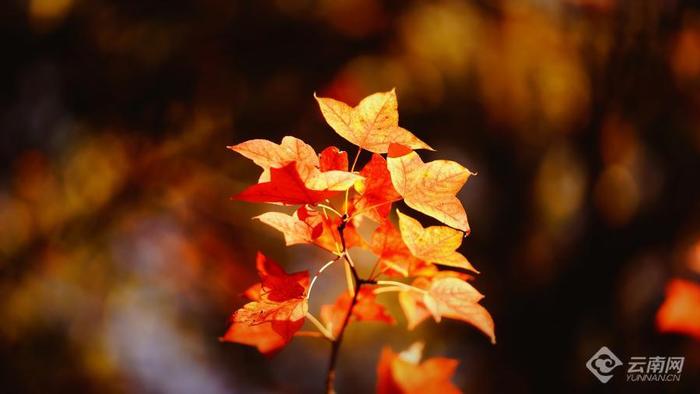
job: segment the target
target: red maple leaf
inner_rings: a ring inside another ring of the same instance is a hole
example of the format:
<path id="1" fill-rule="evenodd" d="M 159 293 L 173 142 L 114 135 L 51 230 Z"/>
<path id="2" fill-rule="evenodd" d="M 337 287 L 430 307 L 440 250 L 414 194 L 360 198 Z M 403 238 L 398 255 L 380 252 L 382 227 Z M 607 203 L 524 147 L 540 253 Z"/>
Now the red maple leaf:
<path id="1" fill-rule="evenodd" d="M 659 331 L 679 333 L 692 336 L 700 340 L 700 285 L 694 282 L 683 279 L 673 279 L 667 284 L 666 291 L 666 298 L 656 314 L 656 324 Z"/>
<path id="2" fill-rule="evenodd" d="M 309 276 L 308 271 L 287 274 L 277 263 L 265 257 L 262 253 L 258 253 L 256 264 L 261 283 L 251 286 L 244 294 L 252 300 L 234 313 L 231 318 L 231 325 L 221 340 L 240 343 L 257 347 L 259 351 L 267 355 L 273 354 L 289 343 L 294 335 L 304 325 L 304 318 L 307 308 L 306 292 L 309 285 Z"/>
<path id="3" fill-rule="evenodd" d="M 231 198 L 251 202 L 259 202 L 278 203 L 294 205 L 303 204 L 313 204 L 323 201 L 332 196 L 335 192 L 325 190 L 321 191 L 308 189 L 299 175 L 296 166 L 293 161 L 280 168 L 270 168 L 270 181 L 257 184 L 250 186 L 238 194 Z"/>
<path id="4" fill-rule="evenodd" d="M 320 171 L 324 172 L 334 170 L 344 171 L 348 171 L 348 154 L 344 151 L 340 151 L 337 147 L 333 146 L 329 146 L 323 150 L 320 154 L 319 160 L 320 164 Z"/>
<path id="5" fill-rule="evenodd" d="M 386 218 L 391 210 L 392 202 L 402 199 L 392 184 L 390 173 L 387 167 L 387 162 L 381 155 L 373 154 L 369 162 L 363 168 L 360 173 L 364 178 L 364 182 L 359 187 L 355 186 L 361 194 L 355 201 L 354 210 L 362 213 L 372 219 L 379 222 Z"/>

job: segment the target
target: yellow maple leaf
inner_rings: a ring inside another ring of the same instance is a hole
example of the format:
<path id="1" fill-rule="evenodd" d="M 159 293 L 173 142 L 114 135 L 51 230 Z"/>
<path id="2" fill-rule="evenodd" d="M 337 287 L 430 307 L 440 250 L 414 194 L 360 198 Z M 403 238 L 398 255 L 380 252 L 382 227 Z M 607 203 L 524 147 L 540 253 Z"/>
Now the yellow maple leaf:
<path id="1" fill-rule="evenodd" d="M 425 164 L 416 152 L 403 145 L 392 144 L 387 162 L 393 185 L 397 192 L 403 197 L 406 204 L 410 207 L 435 218 L 448 225 L 465 232 L 469 232 L 469 226 L 466 213 L 456 194 L 462 187 L 473 173 L 456 162 L 445 160 L 436 160 Z"/>
<path id="2" fill-rule="evenodd" d="M 266 182 L 270 180 L 269 168 L 280 168 L 291 162 L 295 162 L 299 174 L 302 179 L 308 178 L 313 168 L 319 167 L 319 160 L 314 149 L 303 141 L 297 138 L 290 136 L 285 136 L 279 144 L 263 139 L 252 139 L 226 148 L 236 152 L 251 160 L 264 170 L 258 182 Z"/>
<path id="3" fill-rule="evenodd" d="M 285 136 L 280 145 L 265 139 L 255 139 L 246 141 L 228 148 L 252 160 L 256 164 L 263 168 L 263 172 L 259 178 L 259 183 L 270 182 L 270 168 L 281 168 L 290 163 L 294 162 L 299 176 L 307 188 L 314 190 L 345 191 L 364 178 L 357 174 L 341 170 L 319 171 L 320 164 L 318 156 L 313 148 L 300 139 L 290 136 Z"/>
<path id="4" fill-rule="evenodd" d="M 296 214 L 290 215 L 279 212 L 267 212 L 252 218 L 257 219 L 283 233 L 285 240 L 286 246 L 311 243 L 313 239 L 312 236 L 312 228 L 306 223 L 298 218 Z"/>
<path id="5" fill-rule="evenodd" d="M 412 285 L 425 291 L 405 290 L 399 294 L 400 305 L 406 316 L 409 330 L 414 328 L 428 317 L 432 315 L 436 322 L 440 322 L 443 317 L 463 321 L 476 327 L 490 338 L 491 342 L 495 344 L 494 322 L 490 314 L 479 302 L 484 297 L 471 284 L 457 277 L 439 274 L 432 278 L 417 278 Z"/>
<path id="6" fill-rule="evenodd" d="M 351 107 L 345 103 L 334 99 L 315 96 L 325 120 L 338 134 L 352 143 L 362 148 L 375 153 L 387 153 L 390 143 L 399 143 L 415 149 L 427 149 L 432 150 L 432 148 L 409 131 L 399 126 L 398 106 L 395 92 L 394 88 L 392 91 L 376 93 L 364 98 L 356 107 Z"/>
<path id="7" fill-rule="evenodd" d="M 424 228 L 420 222 L 409 216 L 402 213 L 397 209 L 397 213 L 399 218 L 399 227 L 403 241 L 414 256 L 422 260 L 432 263 L 467 269 L 479 273 L 464 256 L 455 250 L 461 246 L 463 237 L 463 233 L 450 227 L 442 226 L 432 226 Z"/>
<path id="8" fill-rule="evenodd" d="M 494 323 L 492 317 L 485 308 L 478 303 L 484 296 L 466 281 L 453 277 L 441 277 L 433 280 L 427 294 L 424 297 L 424 303 L 431 312 L 436 321 L 440 321 L 440 317 L 445 317 L 464 321 L 473 325 L 488 336 L 495 345 Z"/>

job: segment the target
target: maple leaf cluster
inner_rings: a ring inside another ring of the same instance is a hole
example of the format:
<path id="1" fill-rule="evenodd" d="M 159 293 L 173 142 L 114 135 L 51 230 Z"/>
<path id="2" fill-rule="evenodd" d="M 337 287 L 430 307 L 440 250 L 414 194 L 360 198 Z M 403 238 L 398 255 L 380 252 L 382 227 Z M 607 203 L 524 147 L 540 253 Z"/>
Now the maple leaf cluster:
<path id="1" fill-rule="evenodd" d="M 287 245 L 313 244 L 333 254 L 335 258 L 322 267 L 311 281 L 308 271 L 288 274 L 276 263 L 259 253 L 256 265 L 261 280 L 244 293 L 251 300 L 232 315 L 230 327 L 221 340 L 256 346 L 263 354 L 274 354 L 290 342 L 293 336 L 309 332 L 301 331 L 306 319 L 319 330 L 314 334 L 332 341 L 335 354 L 346 326 L 351 322 L 371 321 L 393 324 L 397 321 L 377 299 L 376 294 L 396 292 L 410 330 L 431 317 L 438 323 L 443 318 L 460 320 L 473 325 L 495 343 L 494 324 L 490 314 L 479 302 L 484 297 L 469 282 L 479 271 L 457 250 L 470 230 L 465 211 L 456 194 L 473 174 L 458 163 L 446 160 L 437 160 L 425 163 L 414 149 L 433 149 L 399 124 L 396 94 L 392 91 L 369 95 L 354 107 L 330 98 L 315 97 L 324 118 L 335 132 L 357 146 L 358 150 L 351 165 L 347 153 L 332 145 L 317 154 L 313 147 L 294 137 L 285 136 L 279 144 L 263 139 L 249 140 L 228 148 L 246 157 L 263 169 L 258 181 L 231 198 L 243 201 L 298 206 L 293 213 L 267 212 L 254 218 L 281 232 Z M 459 392 L 449 381 L 457 364 L 455 360 L 436 358 L 419 363 L 414 356 L 411 362 L 385 348 L 380 360 L 378 391 L 387 393 L 414 392 L 419 389 L 431 387 L 436 392 Z M 308 301 L 314 283 L 326 267 L 339 261 L 346 265 L 349 282 L 348 290 L 339 296 L 334 304 L 320 306 L 320 321 L 308 309 Z M 364 248 L 378 257 L 368 277 L 362 279 L 348 251 L 352 248 Z M 413 210 L 434 218 L 443 224 L 426 227 L 405 212 L 397 209 L 398 227 L 391 220 L 392 205 L 401 201 Z M 366 222 L 375 229 L 365 240 L 357 229 Z M 358 160 L 363 150 L 371 153 L 369 160 L 358 170 Z M 335 364 L 332 359 L 329 377 Z"/>

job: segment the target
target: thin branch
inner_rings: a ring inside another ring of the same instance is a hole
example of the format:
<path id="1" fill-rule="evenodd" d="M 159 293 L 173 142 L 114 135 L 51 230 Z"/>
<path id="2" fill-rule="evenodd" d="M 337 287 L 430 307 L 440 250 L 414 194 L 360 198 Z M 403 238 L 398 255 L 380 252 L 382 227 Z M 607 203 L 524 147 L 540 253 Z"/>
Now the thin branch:
<path id="1" fill-rule="evenodd" d="M 339 237 L 341 242 L 342 250 L 342 255 L 350 267 L 353 277 L 357 283 L 361 280 L 358 276 L 353 262 L 349 256 L 347 250 L 346 239 L 345 241 L 344 231 L 347 225 L 348 219 L 348 215 L 346 214 L 342 216 L 342 220 L 338 228 Z"/>
<path id="2" fill-rule="evenodd" d="M 349 270 L 354 280 L 354 287 L 351 301 L 342 323 L 338 330 L 337 336 L 332 340 L 331 351 L 326 379 L 326 390 L 327 394 L 331 394 L 335 393 L 334 386 L 337 360 L 345 331 L 350 321 L 354 308 L 357 303 L 362 284 L 377 283 L 373 280 L 360 278 L 358 274 L 354 263 L 347 250 L 344 232 L 349 219 L 347 215 L 343 215 L 341 224 L 337 227 L 342 247 L 342 255 L 347 263 L 346 266 Z"/>
<path id="3" fill-rule="evenodd" d="M 315 283 L 322 272 L 331 265 L 337 261 L 342 257 L 342 255 L 338 255 L 335 259 L 331 260 L 326 263 L 320 268 L 312 279 L 308 288 L 306 297 L 307 301 L 310 298 L 311 292 Z"/>
<path id="4" fill-rule="evenodd" d="M 354 308 L 357 303 L 360 288 L 362 284 L 357 282 L 357 287 L 351 301 L 350 305 L 336 337 L 332 342 L 330 359 L 326 379 L 326 394 L 334 394 L 335 392 L 334 388 L 335 376 L 336 371 L 335 370 L 340 348 L 344 334 L 348 324 Z"/>

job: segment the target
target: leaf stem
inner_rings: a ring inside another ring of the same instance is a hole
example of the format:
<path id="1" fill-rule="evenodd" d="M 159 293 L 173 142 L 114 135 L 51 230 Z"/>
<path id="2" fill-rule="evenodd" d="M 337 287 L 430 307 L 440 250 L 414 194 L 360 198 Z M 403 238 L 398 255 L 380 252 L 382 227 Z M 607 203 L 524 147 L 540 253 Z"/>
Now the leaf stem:
<path id="1" fill-rule="evenodd" d="M 410 290 L 418 292 L 424 294 L 428 293 L 426 290 L 401 282 L 389 280 L 380 280 L 375 282 L 377 285 L 386 286 L 394 286 L 399 287 L 406 290 Z"/>
<path id="2" fill-rule="evenodd" d="M 299 331 L 294 334 L 294 336 L 303 337 L 311 337 L 322 338 L 327 339 L 322 333 L 315 331 Z"/>
<path id="3" fill-rule="evenodd" d="M 362 148 L 358 146 L 358 149 L 353 161 L 350 171 L 351 172 L 353 172 L 355 168 L 359 158 Z"/>
<path id="4" fill-rule="evenodd" d="M 391 292 L 396 292 L 403 291 L 406 289 L 405 288 L 398 286 L 388 286 L 384 287 L 381 287 L 374 289 L 373 293 L 375 294 L 379 294 Z"/>
<path id="5" fill-rule="evenodd" d="M 318 203 L 317 206 L 329 210 L 334 213 L 340 217 L 344 216 L 338 211 L 329 205 Z"/>
<path id="6" fill-rule="evenodd" d="M 305 315 L 305 316 L 319 331 L 323 336 L 331 341 L 335 341 L 334 340 L 332 333 L 314 316 L 309 312 L 307 311 Z"/>
<path id="7" fill-rule="evenodd" d="M 337 261 L 343 256 L 341 254 L 334 259 L 329 261 L 322 266 L 317 272 L 311 281 L 309 287 L 307 291 L 306 299 L 308 300 L 309 299 L 314 285 L 321 273 L 331 265 Z"/>
<path id="8" fill-rule="evenodd" d="M 382 259 L 377 259 L 372 268 L 368 277 L 371 281 L 372 280 L 375 278 L 375 272 L 378 267 L 381 260 Z M 377 276 L 381 275 L 381 272 L 379 272 L 378 271 Z"/>

